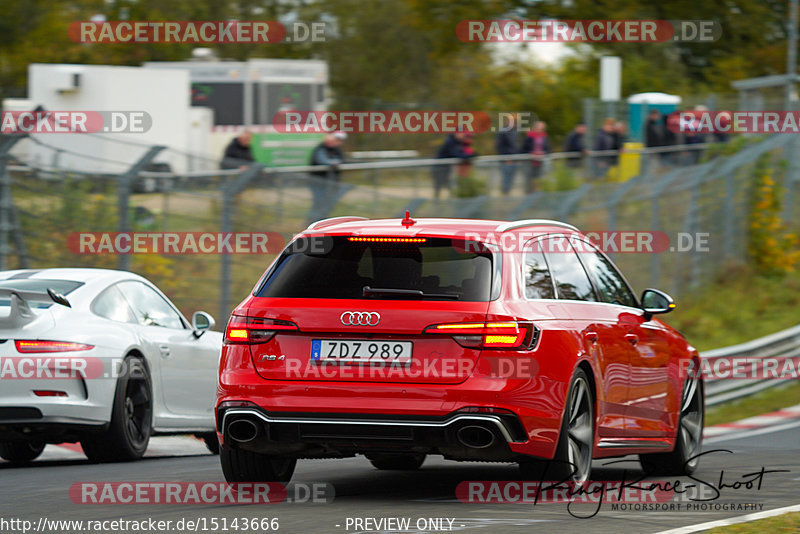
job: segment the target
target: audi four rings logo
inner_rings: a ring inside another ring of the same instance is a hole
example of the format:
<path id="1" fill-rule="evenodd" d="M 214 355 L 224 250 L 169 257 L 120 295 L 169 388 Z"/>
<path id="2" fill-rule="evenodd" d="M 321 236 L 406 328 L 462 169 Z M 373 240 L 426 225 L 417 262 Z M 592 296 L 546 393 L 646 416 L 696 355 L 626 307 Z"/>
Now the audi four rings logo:
<path id="1" fill-rule="evenodd" d="M 376 312 L 365 312 L 345 311 L 340 317 L 342 324 L 344 325 L 359 326 L 357 325 L 366 326 L 376 326 L 380 321 L 380 315 Z"/>

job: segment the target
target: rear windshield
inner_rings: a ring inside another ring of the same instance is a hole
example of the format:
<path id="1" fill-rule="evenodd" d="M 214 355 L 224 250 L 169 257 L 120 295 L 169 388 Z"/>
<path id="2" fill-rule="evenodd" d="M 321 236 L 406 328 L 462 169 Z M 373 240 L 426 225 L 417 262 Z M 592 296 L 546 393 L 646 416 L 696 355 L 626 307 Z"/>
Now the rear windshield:
<path id="1" fill-rule="evenodd" d="M 406 299 L 484 301 L 491 300 L 493 261 L 492 253 L 480 244 L 442 238 L 419 238 L 425 242 L 388 242 L 338 236 L 327 239 L 322 251 L 308 252 L 315 247 L 289 246 L 299 251 L 285 253 L 257 293 L 258 297 L 281 297 L 351 299 Z"/>
<path id="2" fill-rule="evenodd" d="M 84 284 L 82 282 L 54 279 L 10 279 L 8 280 L 0 280 L 0 288 L 6 288 L 27 291 L 45 292 L 48 288 L 64 296 L 65 296 Z M 46 309 L 50 307 L 53 303 L 37 303 L 30 304 L 36 308 Z M 0 306 L 6 306 L 10 305 L 10 298 L 0 298 Z"/>

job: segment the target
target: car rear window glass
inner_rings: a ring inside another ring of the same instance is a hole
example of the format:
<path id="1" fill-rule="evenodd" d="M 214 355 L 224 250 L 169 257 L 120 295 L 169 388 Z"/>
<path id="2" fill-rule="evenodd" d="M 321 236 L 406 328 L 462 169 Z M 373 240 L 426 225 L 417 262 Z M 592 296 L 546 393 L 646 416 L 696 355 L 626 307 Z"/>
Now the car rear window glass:
<path id="1" fill-rule="evenodd" d="M 425 238 L 424 242 L 354 241 L 345 236 L 327 238 L 323 251 L 303 246 L 294 247 L 299 251 L 284 254 L 256 295 L 260 297 L 280 297 L 358 299 L 406 299 L 484 301 L 490 300 L 493 271 L 493 254 L 482 245 L 444 238 Z M 365 292 L 365 287 L 372 291 Z"/>

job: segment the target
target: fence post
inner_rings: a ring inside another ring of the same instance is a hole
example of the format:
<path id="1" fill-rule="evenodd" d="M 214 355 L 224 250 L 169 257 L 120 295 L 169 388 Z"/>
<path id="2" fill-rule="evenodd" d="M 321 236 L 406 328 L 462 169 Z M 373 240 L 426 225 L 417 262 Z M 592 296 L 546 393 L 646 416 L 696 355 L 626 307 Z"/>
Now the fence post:
<path id="1" fill-rule="evenodd" d="M 233 231 L 233 224 L 234 198 L 257 176 L 261 174 L 264 168 L 262 164 L 255 163 L 249 166 L 234 178 L 224 182 L 222 189 L 221 232 L 228 233 Z M 220 320 L 225 320 L 230 313 L 231 273 L 231 255 L 223 253 L 220 259 L 220 299 L 219 316 Z"/>
<path id="2" fill-rule="evenodd" d="M 135 163 L 124 173 L 118 176 L 117 183 L 118 209 L 118 232 L 127 232 L 131 231 L 129 217 L 129 204 L 131 187 L 139 172 L 151 162 L 160 152 L 167 147 L 158 145 L 152 147 Z M 118 270 L 130 270 L 131 262 L 131 254 L 118 254 Z"/>
<path id="3" fill-rule="evenodd" d="M 272 176 L 273 177 L 272 181 L 277 193 L 276 210 L 276 223 L 281 224 L 283 219 L 284 205 L 284 175 L 281 173 L 273 173 Z"/>
<path id="4" fill-rule="evenodd" d="M 785 186 L 785 190 L 783 216 L 784 223 L 791 224 L 794 213 L 794 195 L 797 182 L 800 181 L 800 161 L 797 160 L 800 155 L 800 150 L 798 150 L 799 141 L 795 135 L 787 145 L 786 149 L 789 166 L 788 174 Z"/>
<path id="5" fill-rule="evenodd" d="M 11 190 L 12 179 L 6 168 L 10 155 L 10 150 L 15 144 L 26 136 L 22 135 L 17 135 L 13 136 L 6 136 L 0 140 L 0 270 L 4 270 L 8 269 L 8 257 L 10 252 L 8 234 L 15 229 L 15 216 L 13 212 L 14 208 Z M 19 249 L 21 242 L 21 234 L 17 228 L 20 235 L 17 245 Z M 22 253 L 22 249 L 17 251 Z"/>
<path id="6" fill-rule="evenodd" d="M 725 177 L 725 198 L 724 205 L 725 207 L 723 233 L 723 260 L 727 261 L 735 257 L 734 247 L 736 232 L 736 217 L 735 204 L 734 200 L 736 191 L 735 177 L 735 173 L 728 173 Z"/>
<path id="7" fill-rule="evenodd" d="M 660 213 L 660 206 L 659 202 L 663 197 L 664 193 L 667 189 L 680 175 L 680 170 L 673 170 L 660 178 L 659 180 L 653 183 L 651 194 L 652 204 L 651 225 L 653 232 L 662 228 Z M 651 284 L 655 287 L 660 286 L 661 270 L 661 257 L 659 253 L 654 253 L 651 259 Z"/>
<path id="8" fill-rule="evenodd" d="M 607 206 L 607 230 L 610 232 L 616 232 L 618 225 L 618 206 L 622 200 L 632 188 L 642 180 L 641 175 L 632 178 L 623 183 L 613 192 L 609 196 Z M 608 251 L 604 251 L 613 261 L 615 254 Z"/>
<path id="9" fill-rule="evenodd" d="M 693 250 L 689 251 L 689 267 L 688 271 L 689 275 L 689 281 L 688 285 L 689 289 L 693 289 L 699 286 L 702 274 L 700 271 L 701 258 L 697 249 L 696 239 L 698 230 L 698 216 L 700 197 L 700 189 L 702 181 L 702 175 L 697 171 L 692 180 L 689 205 L 684 220 L 684 232 L 692 236 L 693 242 Z"/>
<path id="10" fill-rule="evenodd" d="M 658 287 L 660 278 L 661 264 L 660 253 L 656 251 L 651 253 L 651 278 L 650 283 L 651 287 Z M 651 201 L 651 224 L 652 232 L 656 232 L 659 227 L 660 229 L 660 213 L 659 196 L 653 194 Z"/>
<path id="11" fill-rule="evenodd" d="M 377 169 L 372 169 L 367 171 L 370 175 L 373 192 L 373 213 L 380 214 L 380 191 L 379 178 Z"/>

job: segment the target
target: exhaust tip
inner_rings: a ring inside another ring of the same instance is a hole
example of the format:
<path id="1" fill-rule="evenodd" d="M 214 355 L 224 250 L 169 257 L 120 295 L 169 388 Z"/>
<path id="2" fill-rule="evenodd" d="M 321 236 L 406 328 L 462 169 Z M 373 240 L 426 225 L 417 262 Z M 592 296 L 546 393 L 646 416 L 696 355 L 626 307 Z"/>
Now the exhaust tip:
<path id="1" fill-rule="evenodd" d="M 227 437 L 234 441 L 243 443 L 251 441 L 256 438 L 259 432 L 258 426 L 252 421 L 248 419 L 238 419 L 229 423 L 227 430 Z"/>
<path id="2" fill-rule="evenodd" d="M 493 432 L 484 427 L 475 425 L 462 426 L 457 432 L 456 437 L 461 444 L 471 448 L 478 448 L 480 449 L 489 447 L 495 442 L 495 436 Z"/>

